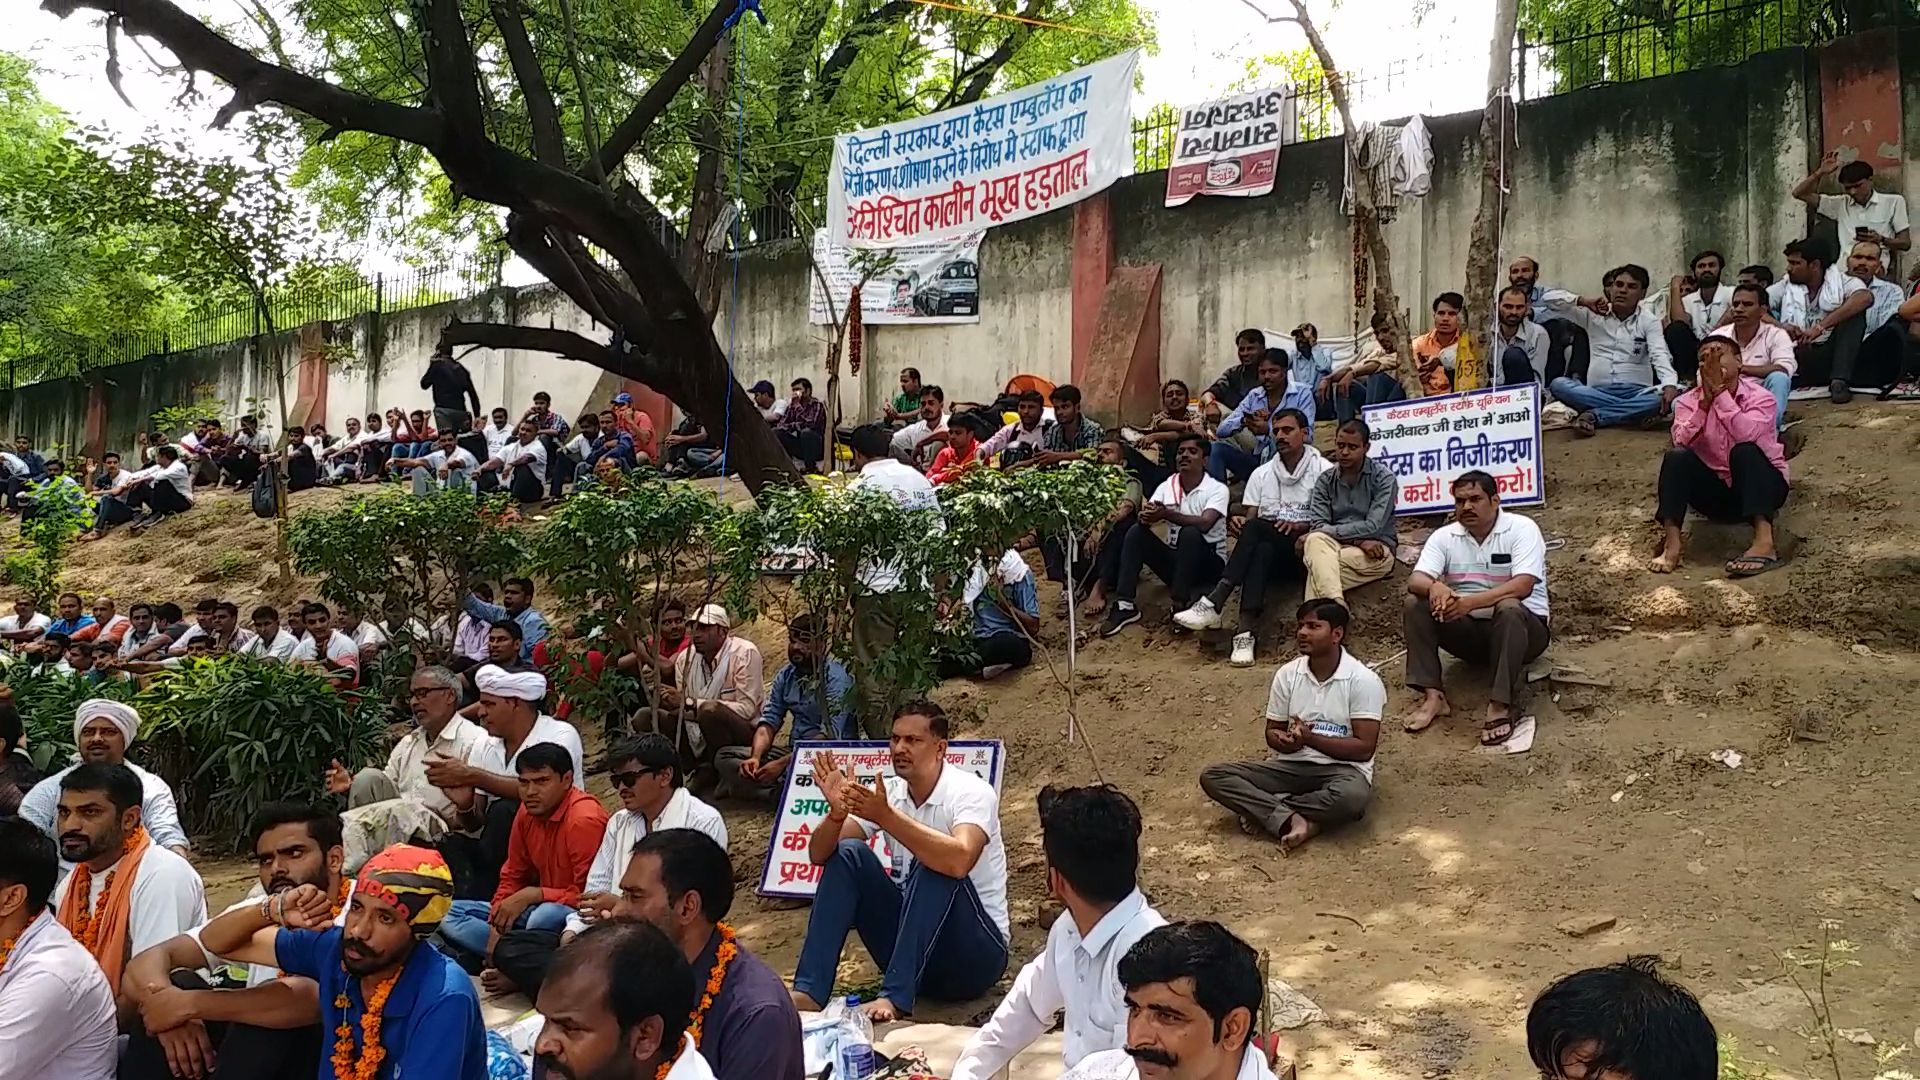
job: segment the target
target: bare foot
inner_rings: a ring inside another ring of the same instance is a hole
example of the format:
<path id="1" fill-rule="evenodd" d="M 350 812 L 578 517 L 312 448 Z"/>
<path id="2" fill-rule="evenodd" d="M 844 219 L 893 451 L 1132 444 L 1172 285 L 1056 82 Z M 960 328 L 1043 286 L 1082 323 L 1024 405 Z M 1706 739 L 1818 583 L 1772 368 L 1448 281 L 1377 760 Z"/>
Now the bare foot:
<path id="1" fill-rule="evenodd" d="M 1426 729 L 1438 718 L 1450 715 L 1450 706 L 1444 694 L 1433 692 L 1428 692 L 1418 707 L 1404 719 L 1404 729 L 1410 733 L 1417 733 Z"/>
<path id="2" fill-rule="evenodd" d="M 891 1022 L 899 1018 L 900 1013 L 896 1006 L 888 999 L 884 997 L 879 997 L 861 1007 L 871 1022 L 875 1024 L 879 1024 Z"/>
<path id="3" fill-rule="evenodd" d="M 791 990 L 790 995 L 796 1010 L 804 1012 L 818 1012 L 822 1010 L 823 1006 L 809 995 L 797 990 Z"/>
<path id="4" fill-rule="evenodd" d="M 502 972 L 494 968 L 486 968 L 481 975 L 481 982 L 483 987 L 489 994 L 498 995 L 514 994 L 519 989 L 516 983 Z"/>
<path id="5" fill-rule="evenodd" d="M 1291 817 L 1284 832 L 1279 841 L 1283 854 L 1290 854 L 1319 834 L 1320 827 L 1297 813 Z"/>
<path id="6" fill-rule="evenodd" d="M 1659 574 L 1671 573 L 1678 568 L 1682 560 L 1682 553 L 1679 549 L 1669 548 L 1654 558 L 1649 563 L 1649 571 Z"/>
<path id="7" fill-rule="evenodd" d="M 1092 618 L 1104 615 L 1108 602 L 1103 590 L 1096 589 L 1088 595 L 1087 599 L 1081 604 L 1080 611 L 1081 616 Z"/>

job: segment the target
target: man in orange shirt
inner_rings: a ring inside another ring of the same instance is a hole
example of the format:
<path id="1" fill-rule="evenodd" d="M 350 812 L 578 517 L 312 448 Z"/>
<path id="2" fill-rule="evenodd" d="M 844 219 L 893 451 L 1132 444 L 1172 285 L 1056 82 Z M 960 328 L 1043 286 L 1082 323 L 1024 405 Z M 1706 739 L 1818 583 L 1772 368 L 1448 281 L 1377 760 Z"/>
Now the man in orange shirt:
<path id="1" fill-rule="evenodd" d="M 631 393 L 621 392 L 613 397 L 611 410 L 619 430 L 626 432 L 633 442 L 637 464 L 649 464 L 657 455 L 655 427 L 651 416 L 645 412 L 634 408 Z"/>
<path id="2" fill-rule="evenodd" d="M 469 964 L 484 960 L 483 985 L 494 994 L 518 989 L 491 965 L 492 950 L 504 932 L 516 929 L 560 931 L 579 900 L 610 816 L 599 801 L 573 785 L 573 758 L 568 750 L 554 743 L 539 743 L 521 749 L 515 764 L 521 803 L 511 827 L 506 857 L 492 901 L 456 900 L 440 926 L 440 936 L 453 947 L 455 957 Z"/>
<path id="3" fill-rule="evenodd" d="M 1450 393 L 1459 384 L 1471 388 L 1480 385 L 1471 344 L 1461 332 L 1460 321 L 1465 299 L 1456 292 L 1443 292 L 1432 302 L 1433 326 L 1429 332 L 1414 338 L 1409 344 L 1424 393 L 1429 396 Z M 1457 380 L 1462 362 L 1467 364 L 1466 378 Z"/>
<path id="4" fill-rule="evenodd" d="M 958 413 L 949 420 L 947 444 L 936 455 L 927 473 L 928 480 L 936 486 L 954 480 L 980 463 L 979 447 L 982 437 L 991 434 L 986 423 L 976 413 Z"/>

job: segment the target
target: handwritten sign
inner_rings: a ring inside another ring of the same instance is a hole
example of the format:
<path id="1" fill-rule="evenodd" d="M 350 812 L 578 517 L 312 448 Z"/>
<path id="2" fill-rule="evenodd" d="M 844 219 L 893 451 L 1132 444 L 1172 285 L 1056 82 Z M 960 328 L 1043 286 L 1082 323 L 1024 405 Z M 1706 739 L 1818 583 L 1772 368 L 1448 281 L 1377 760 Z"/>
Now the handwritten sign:
<path id="1" fill-rule="evenodd" d="M 829 803 L 813 783 L 813 760 L 820 752 L 829 751 L 864 784 L 875 785 L 894 774 L 888 744 L 883 741 L 805 741 L 795 744 L 793 761 L 788 768 L 758 891 L 769 897 L 812 899 L 823 867 L 813 864 L 807 854 L 810 836 L 826 819 Z M 997 740 L 967 740 L 948 743 L 947 766 L 966 769 L 1000 789 L 1002 778 L 1003 744 Z M 897 868 L 891 844 L 885 834 L 877 834 L 867 842 L 883 864 L 896 873 Z"/>
<path id="2" fill-rule="evenodd" d="M 1294 136 L 1296 119 L 1295 96 L 1290 88 L 1245 93 L 1181 109 L 1167 180 L 1165 206 L 1180 206 L 1196 195 L 1260 196 L 1269 193 L 1274 185 L 1280 146 Z"/>
<path id="3" fill-rule="evenodd" d="M 1391 470 L 1400 482 L 1397 515 L 1443 513 L 1453 510 L 1452 482 L 1462 473 L 1477 469 L 1494 476 L 1503 507 L 1544 503 L 1544 471 L 1540 450 L 1540 387 L 1528 384 L 1428 397 L 1363 408 L 1363 415 L 1372 432 L 1371 455 Z"/>
<path id="4" fill-rule="evenodd" d="M 891 249 L 896 262 L 888 269 L 870 279 L 861 290 L 862 321 L 865 325 L 974 323 L 980 321 L 979 246 L 985 234 L 977 232 L 934 243 L 909 245 Z M 821 273 L 810 277 L 809 320 L 816 325 L 830 325 L 830 312 L 844 315 L 852 289 L 862 274 L 853 264 L 851 249 L 834 244 L 827 229 L 817 229 L 813 238 L 814 260 Z"/>
<path id="5" fill-rule="evenodd" d="M 1140 50 L 1132 49 L 1103 61 L 966 106 L 836 137 L 828 183 L 828 225 L 836 245 L 884 249 L 950 238 L 1068 206 L 1107 188 L 1132 168 L 1130 103 Z"/>

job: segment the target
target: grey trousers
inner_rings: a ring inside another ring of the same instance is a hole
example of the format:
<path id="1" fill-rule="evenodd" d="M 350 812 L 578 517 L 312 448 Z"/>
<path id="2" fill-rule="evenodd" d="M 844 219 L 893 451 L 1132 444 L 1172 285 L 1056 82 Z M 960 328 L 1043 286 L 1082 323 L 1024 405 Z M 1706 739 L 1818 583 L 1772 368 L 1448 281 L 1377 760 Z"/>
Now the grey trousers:
<path id="1" fill-rule="evenodd" d="M 1204 768 L 1199 781 L 1205 795 L 1240 816 L 1252 821 L 1277 838 L 1284 832 L 1288 819 L 1295 813 L 1319 826 L 1333 826 L 1361 819 L 1372 796 L 1372 782 L 1357 766 L 1285 760 L 1224 762 Z"/>
<path id="2" fill-rule="evenodd" d="M 367 767 L 358 771 L 354 776 L 348 799 L 348 808 L 357 808 L 377 802 L 400 798 L 400 793 L 392 780 L 382 769 Z"/>
<path id="3" fill-rule="evenodd" d="M 1407 650 L 1406 665 L 1407 685 L 1417 689 L 1442 689 L 1444 685 L 1439 653 L 1440 649 L 1469 662 L 1489 664 L 1493 669 L 1488 700 L 1517 708 L 1524 702 L 1527 689 L 1526 664 L 1540 655 L 1551 641 L 1548 624 L 1515 599 L 1500 600 L 1491 619 L 1465 618 L 1443 623 L 1433 618 L 1427 600 L 1409 594 L 1403 609 L 1403 632 Z"/>

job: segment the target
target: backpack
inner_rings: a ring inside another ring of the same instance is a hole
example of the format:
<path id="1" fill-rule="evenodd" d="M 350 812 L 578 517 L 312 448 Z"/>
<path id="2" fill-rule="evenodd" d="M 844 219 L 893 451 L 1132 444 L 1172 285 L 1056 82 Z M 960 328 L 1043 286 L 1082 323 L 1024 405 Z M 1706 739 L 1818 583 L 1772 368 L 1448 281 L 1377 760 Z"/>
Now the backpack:
<path id="1" fill-rule="evenodd" d="M 273 518 L 277 515 L 278 504 L 274 478 L 275 472 L 274 465 L 264 462 L 251 493 L 252 509 L 256 516 L 262 518 Z"/>

